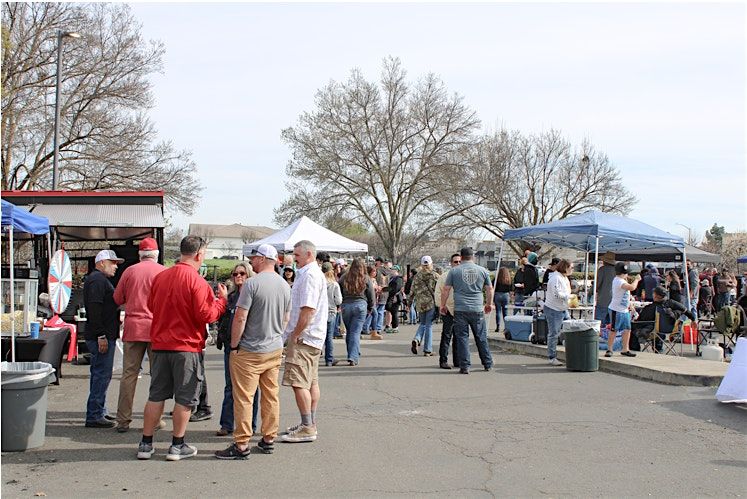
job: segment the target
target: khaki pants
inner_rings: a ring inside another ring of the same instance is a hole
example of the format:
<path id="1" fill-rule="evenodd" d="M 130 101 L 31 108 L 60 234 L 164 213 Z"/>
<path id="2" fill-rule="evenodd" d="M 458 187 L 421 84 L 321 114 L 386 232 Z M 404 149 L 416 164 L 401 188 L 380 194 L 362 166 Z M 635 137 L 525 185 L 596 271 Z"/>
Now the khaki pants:
<path id="1" fill-rule="evenodd" d="M 116 417 L 118 426 L 128 427 L 132 419 L 132 410 L 134 397 L 140 368 L 146 351 L 148 352 L 149 363 L 152 361 L 151 342 L 133 342 L 127 341 L 123 343 L 123 372 L 120 380 L 118 404 Z"/>
<path id="2" fill-rule="evenodd" d="M 231 377 L 234 402 L 234 441 L 241 445 L 248 443 L 252 435 L 251 425 L 254 394 L 259 386 L 261 393 L 260 401 L 261 431 L 267 441 L 272 441 L 277 435 L 279 427 L 279 371 L 281 363 L 282 349 L 268 353 L 255 353 L 242 350 L 231 352 L 229 364 Z"/>

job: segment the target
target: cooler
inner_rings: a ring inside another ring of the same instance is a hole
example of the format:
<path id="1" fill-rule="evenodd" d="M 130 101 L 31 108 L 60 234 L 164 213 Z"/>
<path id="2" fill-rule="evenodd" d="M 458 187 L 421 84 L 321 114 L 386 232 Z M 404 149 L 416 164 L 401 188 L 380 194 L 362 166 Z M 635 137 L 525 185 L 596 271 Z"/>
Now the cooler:
<path id="1" fill-rule="evenodd" d="M 507 340 L 523 341 L 528 342 L 532 333 L 532 327 L 534 320 L 533 316 L 516 315 L 505 317 L 505 330 L 506 328 L 505 336 Z"/>

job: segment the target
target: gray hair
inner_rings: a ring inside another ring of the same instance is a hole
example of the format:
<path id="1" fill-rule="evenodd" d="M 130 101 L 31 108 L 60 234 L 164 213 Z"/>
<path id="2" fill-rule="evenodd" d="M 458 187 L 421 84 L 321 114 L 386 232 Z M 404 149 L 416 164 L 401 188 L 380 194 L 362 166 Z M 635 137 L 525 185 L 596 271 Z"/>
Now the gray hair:
<path id="1" fill-rule="evenodd" d="M 156 260 L 158 259 L 159 254 L 159 250 L 140 250 L 142 251 L 138 251 L 140 261 L 146 258 L 150 258 Z"/>
<path id="2" fill-rule="evenodd" d="M 301 248 L 305 251 L 307 251 L 311 252 L 313 257 L 316 257 L 316 246 L 310 241 L 306 240 L 302 240 L 297 242 L 294 246 L 294 248 Z"/>

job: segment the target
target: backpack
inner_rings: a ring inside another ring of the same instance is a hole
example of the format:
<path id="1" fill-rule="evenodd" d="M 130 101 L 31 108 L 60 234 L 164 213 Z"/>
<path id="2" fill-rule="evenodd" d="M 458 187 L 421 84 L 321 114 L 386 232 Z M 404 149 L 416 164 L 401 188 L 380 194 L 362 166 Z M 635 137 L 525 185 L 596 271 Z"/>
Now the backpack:
<path id="1" fill-rule="evenodd" d="M 733 334 L 738 330 L 740 323 L 739 308 L 732 306 L 723 306 L 714 318 L 714 326 L 722 333 Z"/>

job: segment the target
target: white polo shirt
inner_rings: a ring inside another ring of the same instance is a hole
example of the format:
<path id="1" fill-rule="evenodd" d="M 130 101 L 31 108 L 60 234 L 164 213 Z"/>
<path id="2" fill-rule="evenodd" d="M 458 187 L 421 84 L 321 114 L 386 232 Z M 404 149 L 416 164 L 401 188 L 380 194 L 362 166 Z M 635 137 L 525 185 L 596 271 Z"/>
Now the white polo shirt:
<path id="1" fill-rule="evenodd" d="M 295 328 L 299 318 L 301 308 L 308 307 L 315 310 L 314 315 L 306 329 L 302 332 L 301 337 L 303 343 L 322 350 L 326 338 L 328 311 L 328 301 L 325 276 L 314 259 L 305 266 L 297 270 L 291 293 L 291 307 L 290 318 L 283 337 L 286 341 Z"/>

